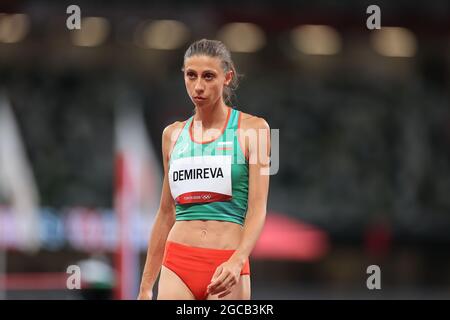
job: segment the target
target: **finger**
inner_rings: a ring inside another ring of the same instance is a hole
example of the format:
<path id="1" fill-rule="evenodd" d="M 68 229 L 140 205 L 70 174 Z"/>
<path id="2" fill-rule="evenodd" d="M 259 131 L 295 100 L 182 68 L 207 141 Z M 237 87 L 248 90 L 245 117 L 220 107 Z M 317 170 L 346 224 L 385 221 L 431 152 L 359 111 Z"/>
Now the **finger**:
<path id="1" fill-rule="evenodd" d="M 219 288 L 211 295 L 218 295 L 220 297 L 224 295 L 227 291 L 231 291 L 232 289 L 232 287 L 228 287 L 230 286 L 227 287 Z"/>
<path id="2" fill-rule="evenodd" d="M 222 265 L 218 266 L 220 267 L 217 267 L 212 277 L 211 282 L 212 282 L 222 273 L 223 269 Z"/>
<path id="3" fill-rule="evenodd" d="M 213 286 L 214 286 L 218 284 L 218 280 L 219 280 L 222 274 L 222 267 L 218 267 L 215 272 L 211 279 L 211 280 L 207 288 L 208 291 L 212 285 Z"/>
<path id="4" fill-rule="evenodd" d="M 217 288 L 215 291 L 219 298 L 227 295 L 231 292 L 233 288 L 236 284 L 237 283 L 234 278 L 235 277 L 230 277 L 227 281 L 223 283 L 223 289 L 221 288 Z"/>
<path id="5" fill-rule="evenodd" d="M 232 281 L 228 281 L 217 287 L 213 290 L 210 291 L 210 294 L 213 295 L 220 295 L 229 290 L 232 290 L 233 288 L 236 284 Z"/>
<path id="6" fill-rule="evenodd" d="M 218 284 L 218 283 L 222 283 L 230 274 L 230 272 L 223 270 L 221 270 L 223 271 L 219 274 L 214 278 L 214 277 L 211 279 L 210 286 L 214 286 Z"/>
<path id="7" fill-rule="evenodd" d="M 229 275 L 231 273 L 227 272 L 224 272 L 222 269 L 222 272 L 214 279 L 213 279 L 209 285 L 209 287 L 216 287 L 216 286 L 221 284 Z"/>
<path id="8" fill-rule="evenodd" d="M 226 289 L 226 288 L 225 284 L 227 283 L 230 276 L 230 274 L 223 273 L 216 279 L 215 283 L 209 285 L 208 287 L 209 293 L 214 294 L 216 294 Z"/>
<path id="9" fill-rule="evenodd" d="M 228 287 L 234 285 L 236 283 L 235 278 L 233 275 L 234 274 L 229 274 L 229 276 L 227 278 L 223 280 L 222 284 L 223 286 Z"/>
<path id="10" fill-rule="evenodd" d="M 218 287 L 215 291 L 218 293 L 225 290 L 230 289 L 235 286 L 237 282 L 236 282 L 234 277 L 232 276 L 230 277 L 229 277 L 222 283 L 221 287 Z"/>
<path id="11" fill-rule="evenodd" d="M 223 293 L 219 295 L 218 294 L 218 298 L 222 298 L 228 295 L 232 292 L 230 288 L 229 290 L 228 290 Z"/>

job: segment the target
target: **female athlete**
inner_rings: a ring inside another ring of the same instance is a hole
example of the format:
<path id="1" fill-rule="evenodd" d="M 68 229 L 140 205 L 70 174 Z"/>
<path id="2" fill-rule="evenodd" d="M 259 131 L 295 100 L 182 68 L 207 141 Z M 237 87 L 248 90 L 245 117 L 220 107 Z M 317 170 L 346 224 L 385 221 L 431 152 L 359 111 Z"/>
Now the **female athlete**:
<path id="1" fill-rule="evenodd" d="M 162 146 L 164 177 L 160 204 L 148 244 L 147 256 L 143 272 L 138 299 L 152 299 L 153 286 L 160 274 L 157 299 L 174 299 L 178 300 L 199 299 L 251 299 L 249 257 L 260 234 L 265 220 L 270 175 L 263 173 L 269 166 L 267 159 L 270 153 L 269 126 L 263 118 L 244 113 L 230 106 L 230 99 L 237 84 L 237 74 L 229 51 L 221 41 L 202 39 L 191 44 L 184 56 L 183 72 L 187 92 L 195 107 L 195 114 L 183 122 L 178 121 L 167 126 L 163 131 Z"/>

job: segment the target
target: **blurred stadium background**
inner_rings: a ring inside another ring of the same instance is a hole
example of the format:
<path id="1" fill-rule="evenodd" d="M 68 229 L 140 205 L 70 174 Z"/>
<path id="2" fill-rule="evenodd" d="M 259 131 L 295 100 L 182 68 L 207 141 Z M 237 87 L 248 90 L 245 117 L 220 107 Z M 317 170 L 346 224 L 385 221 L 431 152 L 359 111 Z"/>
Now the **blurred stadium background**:
<path id="1" fill-rule="evenodd" d="M 0 3 L 0 299 L 134 299 L 145 257 L 147 240 L 159 194 L 161 179 L 161 130 L 172 121 L 188 118 L 193 108 L 185 91 L 181 69 L 183 54 L 189 43 L 202 37 L 222 39 L 229 47 L 239 71 L 244 74 L 234 105 L 239 109 L 266 118 L 272 129 L 279 129 L 280 169 L 271 179 L 267 223 L 251 261 L 254 299 L 409 299 L 450 298 L 450 3 L 446 1 L 286 1 L 232 1 L 210 3 L 203 1 L 32 1 L 6 0 Z M 81 7 L 81 31 L 68 31 L 66 8 L 73 3 Z M 380 6 L 382 30 L 366 29 L 367 7 L 372 4 Z M 367 290 L 367 268 L 372 263 L 381 267 L 381 290 Z M 83 290 L 66 289 L 69 265 L 80 265 Z"/>

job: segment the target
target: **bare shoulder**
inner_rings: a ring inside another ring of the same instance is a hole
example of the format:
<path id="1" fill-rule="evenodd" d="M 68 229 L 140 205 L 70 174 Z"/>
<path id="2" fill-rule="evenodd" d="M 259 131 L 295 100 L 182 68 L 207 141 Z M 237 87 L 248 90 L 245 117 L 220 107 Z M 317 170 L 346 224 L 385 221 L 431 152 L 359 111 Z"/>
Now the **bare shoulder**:
<path id="1" fill-rule="evenodd" d="M 244 129 L 265 129 L 269 130 L 270 129 L 269 125 L 265 119 L 254 115 L 242 112 L 241 124 L 241 128 Z"/>
<path id="2" fill-rule="evenodd" d="M 183 121 L 176 121 L 168 125 L 164 128 L 162 136 L 163 136 L 163 145 L 166 144 L 169 149 L 171 145 L 175 142 L 182 130 L 187 120 Z"/>
<path id="3" fill-rule="evenodd" d="M 173 147 L 187 120 L 183 121 L 176 121 L 166 126 L 163 131 L 162 138 L 162 144 L 163 152 L 165 155 L 169 155 L 172 148 Z"/>
<path id="4" fill-rule="evenodd" d="M 163 137 L 168 138 L 169 138 L 174 134 L 178 132 L 176 131 L 182 130 L 183 127 L 187 120 L 183 121 L 176 121 L 166 126 L 163 131 Z"/>

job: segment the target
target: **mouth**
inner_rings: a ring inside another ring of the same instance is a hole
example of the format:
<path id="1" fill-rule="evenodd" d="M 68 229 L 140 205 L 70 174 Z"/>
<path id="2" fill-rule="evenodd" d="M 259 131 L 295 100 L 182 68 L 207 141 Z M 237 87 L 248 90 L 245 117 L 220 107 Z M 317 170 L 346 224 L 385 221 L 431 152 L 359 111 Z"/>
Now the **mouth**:
<path id="1" fill-rule="evenodd" d="M 196 101 L 203 101 L 207 99 L 205 98 L 206 97 L 196 96 L 192 98 Z"/>

